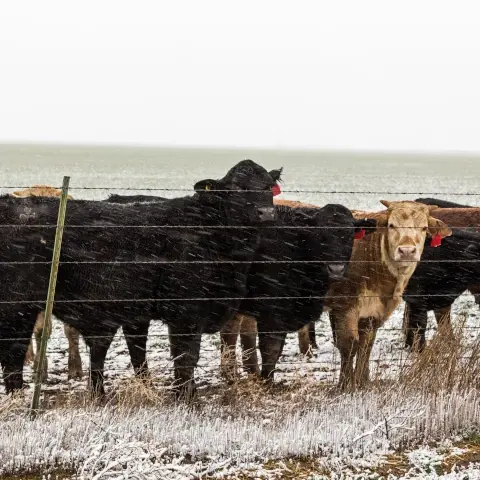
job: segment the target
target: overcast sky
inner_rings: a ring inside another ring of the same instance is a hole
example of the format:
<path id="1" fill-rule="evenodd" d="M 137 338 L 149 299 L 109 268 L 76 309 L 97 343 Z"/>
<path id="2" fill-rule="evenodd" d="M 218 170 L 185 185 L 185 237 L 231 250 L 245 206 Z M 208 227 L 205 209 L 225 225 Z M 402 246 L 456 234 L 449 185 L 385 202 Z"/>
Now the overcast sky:
<path id="1" fill-rule="evenodd" d="M 132 1 L 77 1 L 3 1 L 0 14 L 0 141 L 32 141 L 155 144 L 410 150 L 449 150 L 480 151 L 480 6 L 477 1 L 404 0 L 304 1 L 258 0 Z"/>

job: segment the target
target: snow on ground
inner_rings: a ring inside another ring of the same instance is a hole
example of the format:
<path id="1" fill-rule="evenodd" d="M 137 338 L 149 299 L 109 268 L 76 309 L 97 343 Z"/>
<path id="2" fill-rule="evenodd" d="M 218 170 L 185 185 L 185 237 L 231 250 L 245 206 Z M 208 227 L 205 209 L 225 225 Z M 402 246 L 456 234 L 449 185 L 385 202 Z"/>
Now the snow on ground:
<path id="1" fill-rule="evenodd" d="M 340 357 L 337 349 L 333 346 L 331 329 L 327 314 L 323 314 L 317 325 L 317 341 L 319 348 L 310 359 L 299 354 L 297 334 L 293 333 L 288 335 L 284 351 L 278 364 L 277 381 L 296 379 L 300 377 L 307 376 L 319 382 L 330 384 L 338 379 Z M 404 347 L 404 339 L 402 329 L 403 303 L 379 331 L 372 356 L 372 376 L 393 379 L 398 371 L 400 365 L 405 363 L 408 353 Z M 68 345 L 60 322 L 55 319 L 51 338 L 48 345 L 49 369 L 49 379 L 45 390 L 56 390 L 64 388 L 86 389 L 86 380 L 69 384 L 67 380 Z M 155 321 L 151 324 L 147 349 L 147 358 L 151 369 L 159 376 L 167 380 L 173 378 L 173 365 L 170 359 L 167 329 L 161 322 Z M 219 375 L 220 351 L 220 334 L 203 335 L 200 359 L 196 372 L 196 377 L 200 385 L 216 385 L 223 381 Z M 108 353 L 105 367 L 107 388 L 116 381 L 133 375 L 128 350 L 121 330 L 119 330 Z M 468 312 L 465 328 L 466 342 L 476 340 L 480 322 L 480 312 L 472 296 L 467 292 L 454 302 L 453 321 Z M 81 340 L 81 353 L 86 379 L 89 366 L 88 350 Z M 436 321 L 430 312 L 427 338 L 431 338 L 436 329 Z M 32 378 L 32 366 L 25 366 L 25 380 L 31 384 Z M 238 362 L 242 361 L 238 347 Z"/>
<path id="2" fill-rule="evenodd" d="M 379 478 L 374 472 L 383 467 L 395 449 L 413 440 L 430 439 L 439 441 L 452 435 L 456 429 L 480 423 L 480 396 L 476 390 L 467 394 L 455 392 L 441 394 L 434 398 L 427 394 L 410 395 L 406 398 L 399 395 L 382 395 L 375 392 L 365 392 L 352 395 L 333 396 L 319 394 L 316 405 L 289 410 L 287 402 L 265 405 L 273 409 L 269 418 L 261 418 L 268 412 L 256 411 L 254 416 L 232 411 L 232 406 L 205 405 L 200 411 L 180 405 L 165 405 L 161 408 L 141 407 L 126 409 L 113 406 L 78 408 L 60 408 L 48 410 L 33 421 L 22 410 L 28 403 L 28 399 L 18 399 L 18 410 L 4 416 L 0 433 L 0 474 L 52 467 L 74 470 L 80 479 L 133 478 L 154 479 L 204 478 L 208 475 L 220 477 L 242 473 L 252 477 L 280 478 L 305 457 L 311 458 L 309 468 L 317 472 L 331 472 L 330 478 Z M 434 449 L 425 446 L 407 451 L 403 459 L 403 474 L 397 478 L 434 478 L 437 467 L 449 457 L 462 455 L 467 450 L 441 444 Z"/>

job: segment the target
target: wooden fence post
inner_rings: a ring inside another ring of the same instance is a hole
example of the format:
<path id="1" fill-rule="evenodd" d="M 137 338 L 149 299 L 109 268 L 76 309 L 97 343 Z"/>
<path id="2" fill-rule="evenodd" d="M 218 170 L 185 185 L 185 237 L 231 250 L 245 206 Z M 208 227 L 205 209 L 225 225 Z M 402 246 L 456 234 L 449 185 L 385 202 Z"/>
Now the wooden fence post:
<path id="1" fill-rule="evenodd" d="M 68 197 L 68 192 L 70 177 L 65 176 L 63 179 L 62 192 L 60 199 L 52 260 L 45 313 L 44 326 L 42 333 L 39 352 L 37 352 L 38 359 L 36 371 L 34 373 L 34 390 L 31 408 L 31 417 L 35 418 L 38 413 L 41 390 L 42 382 L 42 369 L 46 354 L 48 338 L 51 331 L 52 320 L 51 320 L 55 295 L 55 291 L 59 264 L 64 225 L 65 216 Z"/>

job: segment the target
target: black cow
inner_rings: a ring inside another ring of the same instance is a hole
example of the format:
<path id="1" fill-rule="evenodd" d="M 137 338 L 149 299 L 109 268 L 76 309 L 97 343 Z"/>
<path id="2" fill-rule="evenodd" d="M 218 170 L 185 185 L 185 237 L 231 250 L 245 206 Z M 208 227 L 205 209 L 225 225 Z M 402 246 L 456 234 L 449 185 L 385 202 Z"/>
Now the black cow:
<path id="1" fill-rule="evenodd" d="M 248 298 L 240 304 L 239 312 L 256 318 L 259 338 L 259 347 L 262 357 L 261 377 L 273 380 L 273 372 L 284 347 L 287 332 L 295 332 L 310 322 L 316 321 L 321 315 L 330 280 L 341 280 L 351 256 L 355 232 L 367 227 L 370 233 L 375 230 L 376 220 L 355 220 L 350 211 L 341 205 L 329 204 L 321 208 L 294 208 L 283 206 L 276 206 L 276 228 L 264 232 L 254 261 L 251 268 L 247 280 Z M 230 330 L 222 335 L 223 344 L 231 348 L 235 348 L 236 336 L 232 335 Z M 251 373 L 256 373 L 256 362 L 246 355 L 244 364 Z"/>
<path id="2" fill-rule="evenodd" d="M 142 195 L 129 195 L 111 194 L 106 201 L 112 203 L 117 203 L 122 204 L 143 202 L 144 203 L 155 202 L 169 200 L 168 198 L 158 196 Z"/>
<path id="3" fill-rule="evenodd" d="M 454 229 L 452 236 L 442 239 L 442 248 L 431 248 L 426 243 L 422 258 L 402 295 L 406 303 L 404 318 L 404 328 L 406 336 L 406 347 L 412 347 L 415 343 L 421 350 L 425 344 L 425 333 L 427 325 L 427 312 L 431 310 L 435 311 L 438 323 L 443 323 L 448 327 L 450 323 L 450 308 L 454 301 L 466 290 L 470 290 L 478 285 L 480 276 L 480 234 Z"/>
<path id="4" fill-rule="evenodd" d="M 188 396 L 194 392 L 193 372 L 199 356 L 201 334 L 218 331 L 236 312 L 246 292 L 247 273 L 259 242 L 260 227 L 270 224 L 274 218 L 272 189 L 279 177 L 280 171 L 269 172 L 250 160 L 244 160 L 231 169 L 222 180 L 202 180 L 195 185 L 197 193 L 193 196 L 146 204 L 138 203 L 123 205 L 101 201 L 70 200 L 68 204 L 54 310 L 55 316 L 78 330 L 90 348 L 92 391 L 104 394 L 103 372 L 106 353 L 118 328 L 122 325 L 136 375 L 147 372 L 145 351 L 149 320 L 158 317 L 168 324 L 172 335 L 172 350 L 175 355 L 175 379 L 181 382 L 180 392 Z M 49 265 L 2 265 L 0 269 L 2 284 L 0 300 L 24 303 L 0 304 L 0 329 L 1 357 L 7 393 L 22 387 L 23 363 L 37 313 L 43 309 L 48 283 Z M 56 226 L 58 199 L 37 197 L 19 199 L 4 195 L 0 200 L 0 221 L 3 226 L 1 260 L 50 261 L 55 229 L 38 226 Z"/>
<path id="5" fill-rule="evenodd" d="M 439 207 L 440 208 L 475 208 L 470 206 L 444 200 L 431 198 L 419 198 L 415 200 L 416 202 L 421 203 L 428 205 L 435 205 Z"/>

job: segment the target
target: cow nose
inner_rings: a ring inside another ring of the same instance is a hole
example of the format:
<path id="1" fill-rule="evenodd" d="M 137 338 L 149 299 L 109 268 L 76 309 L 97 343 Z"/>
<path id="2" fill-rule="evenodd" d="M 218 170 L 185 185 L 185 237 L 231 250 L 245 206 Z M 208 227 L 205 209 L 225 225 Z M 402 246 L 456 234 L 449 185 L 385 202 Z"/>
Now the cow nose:
<path id="1" fill-rule="evenodd" d="M 346 270 L 346 265 L 344 264 L 329 264 L 327 267 L 328 273 L 330 278 L 335 279 L 342 278 Z"/>
<path id="2" fill-rule="evenodd" d="M 401 246 L 403 247 L 398 247 L 398 250 L 401 256 L 410 256 L 414 255 L 416 251 L 416 247 L 412 246 Z"/>
<path id="3" fill-rule="evenodd" d="M 275 218 L 275 214 L 274 207 L 265 207 L 263 208 L 259 208 L 258 210 L 258 214 L 261 222 L 262 221 L 273 221 Z"/>

